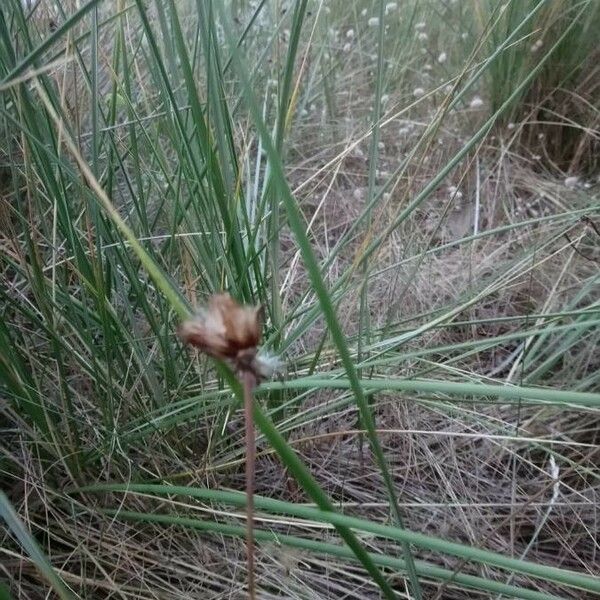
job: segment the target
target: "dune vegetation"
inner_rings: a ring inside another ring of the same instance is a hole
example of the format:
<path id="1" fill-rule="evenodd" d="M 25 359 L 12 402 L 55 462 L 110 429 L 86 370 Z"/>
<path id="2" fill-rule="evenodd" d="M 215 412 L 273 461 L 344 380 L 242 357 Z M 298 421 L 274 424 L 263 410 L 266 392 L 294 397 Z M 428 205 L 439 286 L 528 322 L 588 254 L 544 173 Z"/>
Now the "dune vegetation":
<path id="1" fill-rule="evenodd" d="M 223 0 L 3 0 L 0 4 L 0 485 L 0 598 L 220 599 L 227 598 L 586 599 L 600 597 L 599 495 L 600 393 L 600 3 L 595 0 Z M 243 364 L 223 349 L 206 353 L 183 342 L 180 326 L 223 291 L 243 305 L 260 307 L 260 365 L 252 399 L 255 445 L 245 429 Z M 254 508 L 247 510 L 246 468 L 254 467 Z M 248 573 L 247 516 L 253 513 L 253 563 Z"/>

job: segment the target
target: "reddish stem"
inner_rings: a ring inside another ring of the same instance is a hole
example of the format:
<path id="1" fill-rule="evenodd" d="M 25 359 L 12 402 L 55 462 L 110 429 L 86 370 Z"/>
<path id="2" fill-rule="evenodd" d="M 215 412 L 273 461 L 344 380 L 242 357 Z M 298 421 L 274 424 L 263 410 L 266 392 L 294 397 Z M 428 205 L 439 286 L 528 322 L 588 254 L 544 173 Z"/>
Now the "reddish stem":
<path id="1" fill-rule="evenodd" d="M 250 370 L 244 370 L 242 376 L 244 395 L 245 438 L 246 448 L 246 458 L 245 469 L 247 502 L 246 507 L 247 528 L 246 535 L 247 564 L 248 578 L 248 596 L 250 600 L 255 600 L 256 596 L 255 587 L 254 556 L 254 491 L 255 469 L 255 434 L 253 418 L 253 390 L 256 384 L 256 377 Z"/>

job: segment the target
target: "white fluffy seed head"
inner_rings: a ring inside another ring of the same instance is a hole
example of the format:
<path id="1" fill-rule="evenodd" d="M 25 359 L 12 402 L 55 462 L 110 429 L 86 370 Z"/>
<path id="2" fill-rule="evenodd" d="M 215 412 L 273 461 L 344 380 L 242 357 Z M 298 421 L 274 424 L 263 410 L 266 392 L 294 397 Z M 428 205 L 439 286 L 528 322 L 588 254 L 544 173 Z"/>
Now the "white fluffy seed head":
<path id="1" fill-rule="evenodd" d="M 484 103 L 480 96 L 474 96 L 469 104 L 470 108 L 478 108 L 482 107 Z"/>
<path id="2" fill-rule="evenodd" d="M 447 187 L 448 194 L 456 199 L 461 199 L 463 196 L 463 194 L 456 186 L 452 185 Z"/>
<path id="3" fill-rule="evenodd" d="M 285 365 L 277 356 L 267 353 L 258 352 L 260 353 L 254 358 L 254 368 L 258 375 L 263 379 L 269 379 L 275 375 L 283 373 Z"/>
<path id="4" fill-rule="evenodd" d="M 566 187 L 570 189 L 574 189 L 578 186 L 579 182 L 579 178 L 575 176 L 570 176 L 565 179 L 564 182 L 565 187 Z"/>
<path id="5" fill-rule="evenodd" d="M 536 53 L 543 45 L 543 41 L 540 39 L 539 39 L 531 46 L 530 50 L 532 53 Z"/>

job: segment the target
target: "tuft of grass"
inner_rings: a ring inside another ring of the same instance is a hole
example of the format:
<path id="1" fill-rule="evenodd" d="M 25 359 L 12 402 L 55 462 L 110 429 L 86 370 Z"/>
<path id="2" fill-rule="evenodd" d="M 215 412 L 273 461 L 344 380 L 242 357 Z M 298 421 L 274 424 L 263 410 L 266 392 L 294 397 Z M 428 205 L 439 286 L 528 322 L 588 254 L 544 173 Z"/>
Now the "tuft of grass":
<path id="1" fill-rule="evenodd" d="M 596 146 L 593 124 L 591 130 L 586 125 L 597 122 L 595 100 L 597 96 L 597 70 L 598 49 L 590 32 L 600 27 L 600 7 L 595 3 L 580 6 L 565 2 L 549 2 L 539 3 L 527 1 L 500 6 L 495 3 L 474 3 L 477 25 L 475 30 L 481 34 L 488 26 L 490 13 L 498 12 L 488 39 L 489 48 L 495 48 L 508 33 L 515 30 L 534 9 L 536 13 L 521 30 L 520 37 L 489 70 L 487 88 L 492 108 L 497 108 L 510 94 L 516 83 L 522 81 L 545 55 L 549 55 L 544 67 L 514 101 L 502 118 L 503 125 L 510 123 L 519 125 L 517 132 L 526 148 L 540 159 L 546 167 L 563 170 L 567 175 L 579 172 L 594 173 L 598 167 L 593 150 Z"/>

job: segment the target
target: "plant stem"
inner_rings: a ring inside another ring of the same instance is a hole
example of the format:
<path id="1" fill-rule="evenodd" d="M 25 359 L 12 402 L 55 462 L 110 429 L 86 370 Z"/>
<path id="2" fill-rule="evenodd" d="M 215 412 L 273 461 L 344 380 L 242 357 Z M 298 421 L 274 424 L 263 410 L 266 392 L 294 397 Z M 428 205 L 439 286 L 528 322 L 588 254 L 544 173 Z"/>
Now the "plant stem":
<path id="1" fill-rule="evenodd" d="M 244 412 L 245 426 L 246 460 L 245 474 L 246 480 L 246 494 L 247 498 L 246 511 L 247 524 L 246 535 L 247 564 L 248 578 L 248 596 L 251 600 L 255 600 L 254 555 L 254 525 L 253 521 L 254 505 L 255 454 L 255 434 L 253 418 L 253 391 L 256 384 L 256 377 L 251 371 L 246 370 L 242 372 L 242 378 L 244 393 Z"/>

